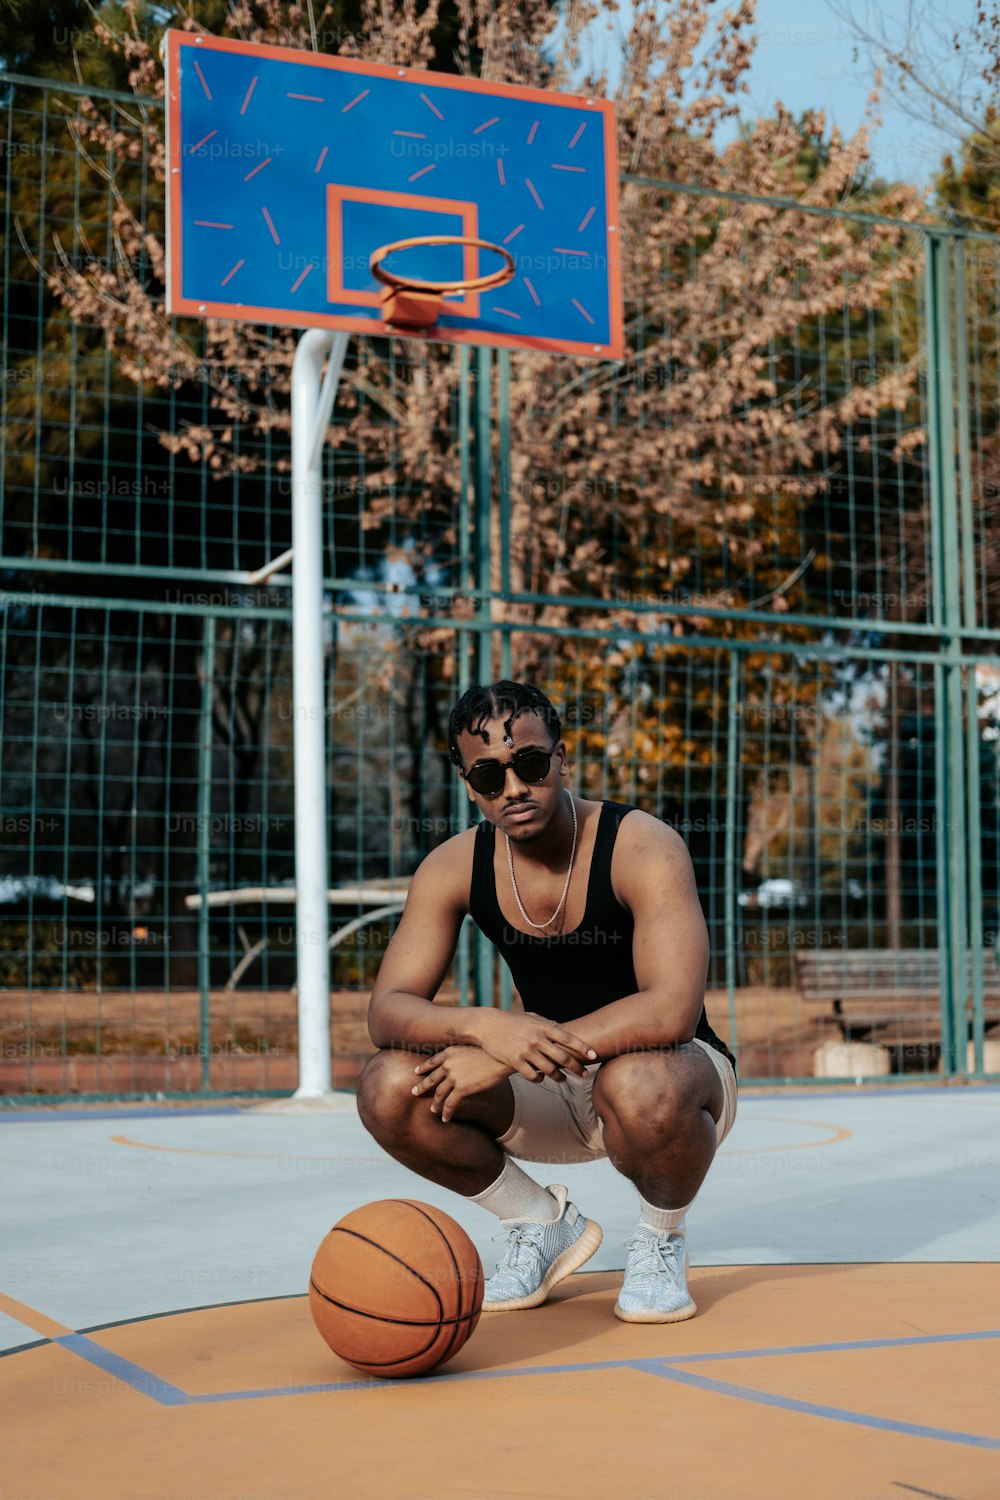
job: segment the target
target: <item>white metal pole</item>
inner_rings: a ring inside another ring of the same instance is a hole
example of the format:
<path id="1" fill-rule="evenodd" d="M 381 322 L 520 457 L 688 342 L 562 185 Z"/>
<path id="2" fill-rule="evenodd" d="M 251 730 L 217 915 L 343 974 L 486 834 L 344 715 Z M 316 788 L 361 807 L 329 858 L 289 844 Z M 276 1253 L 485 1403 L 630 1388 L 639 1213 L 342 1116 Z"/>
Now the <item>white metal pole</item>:
<path id="1" fill-rule="evenodd" d="M 298 990 L 299 1085 L 294 1098 L 318 1098 L 331 1094 L 331 1067 L 329 1037 L 328 872 L 323 629 L 323 542 L 321 485 L 322 439 L 329 421 L 349 336 L 311 328 L 300 337 L 293 362 L 292 383 L 293 703 L 297 982 Z M 320 373 L 327 352 L 331 356 L 321 392 Z"/>

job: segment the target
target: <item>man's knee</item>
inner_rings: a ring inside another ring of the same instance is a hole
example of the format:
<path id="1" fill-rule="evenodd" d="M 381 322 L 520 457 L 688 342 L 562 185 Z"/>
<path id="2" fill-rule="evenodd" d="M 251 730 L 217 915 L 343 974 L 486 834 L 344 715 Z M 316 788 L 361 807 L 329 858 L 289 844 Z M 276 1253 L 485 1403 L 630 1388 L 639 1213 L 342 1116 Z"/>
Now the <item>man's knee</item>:
<path id="1" fill-rule="evenodd" d="M 417 1079 L 415 1071 L 419 1058 L 417 1054 L 395 1049 L 382 1049 L 371 1057 L 360 1074 L 356 1088 L 356 1100 L 358 1112 L 363 1124 L 370 1130 L 377 1124 L 390 1122 L 409 1112 L 415 1099 L 411 1091 Z"/>
<path id="2" fill-rule="evenodd" d="M 707 1081 L 701 1051 L 692 1045 L 626 1054 L 605 1061 L 596 1075 L 593 1093 L 594 1108 L 606 1126 L 611 1124 L 628 1136 L 641 1140 L 663 1140 L 683 1129 L 707 1104 Z"/>

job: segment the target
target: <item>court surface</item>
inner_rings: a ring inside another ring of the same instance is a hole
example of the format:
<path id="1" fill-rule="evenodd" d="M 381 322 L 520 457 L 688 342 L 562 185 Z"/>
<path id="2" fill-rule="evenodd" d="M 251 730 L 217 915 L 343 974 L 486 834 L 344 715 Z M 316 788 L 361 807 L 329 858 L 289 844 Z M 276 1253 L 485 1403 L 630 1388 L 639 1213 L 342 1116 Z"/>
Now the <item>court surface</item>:
<path id="1" fill-rule="evenodd" d="M 678 1325 L 623 1325 L 611 1313 L 636 1212 L 635 1190 L 606 1163 L 532 1169 L 542 1182 L 559 1181 L 606 1232 L 599 1254 L 538 1310 L 484 1317 L 466 1348 L 439 1372 L 418 1381 L 372 1382 L 335 1358 L 314 1332 L 305 1291 L 312 1252 L 347 1210 L 380 1197 L 411 1196 L 439 1205 L 465 1225 L 490 1271 L 498 1253 L 496 1220 L 395 1165 L 365 1133 L 346 1094 L 329 1113 L 289 1105 L 5 1111 L 0 1114 L 5 1219 L 0 1277 L 0 1396 L 5 1414 L 0 1495 L 10 1500 L 284 1500 L 335 1495 L 410 1500 L 591 1500 L 734 1500 L 776 1496 L 807 1500 L 1000 1500 L 1000 1089 L 988 1086 L 741 1094 L 740 1114 L 688 1221 L 696 1318 Z"/>

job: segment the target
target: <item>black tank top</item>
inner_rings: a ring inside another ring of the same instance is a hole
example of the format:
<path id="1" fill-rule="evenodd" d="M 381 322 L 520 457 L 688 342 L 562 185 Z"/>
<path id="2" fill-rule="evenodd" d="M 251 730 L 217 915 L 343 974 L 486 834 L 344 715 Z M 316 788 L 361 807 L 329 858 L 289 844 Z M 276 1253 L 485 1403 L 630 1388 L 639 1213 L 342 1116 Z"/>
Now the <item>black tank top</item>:
<path id="1" fill-rule="evenodd" d="M 633 807 L 605 800 L 601 808 L 592 860 L 584 915 L 578 928 L 558 936 L 526 934 L 511 926 L 504 918 L 497 901 L 494 868 L 495 827 L 485 820 L 477 828 L 469 906 L 470 916 L 506 962 L 525 1008 L 563 1024 L 638 991 L 632 956 L 633 916 L 615 897 L 611 881 L 612 854 L 621 821 Z M 735 1059 L 709 1025 L 704 1006 L 694 1035 L 727 1056 L 735 1068 Z"/>

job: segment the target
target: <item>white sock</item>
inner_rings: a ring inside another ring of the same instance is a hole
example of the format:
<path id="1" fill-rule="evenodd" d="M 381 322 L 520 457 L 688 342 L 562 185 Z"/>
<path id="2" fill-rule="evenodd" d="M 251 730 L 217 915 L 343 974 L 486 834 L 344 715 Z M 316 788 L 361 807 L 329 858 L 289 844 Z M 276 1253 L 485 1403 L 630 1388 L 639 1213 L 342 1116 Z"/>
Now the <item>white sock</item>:
<path id="1" fill-rule="evenodd" d="M 640 1194 L 641 1213 L 640 1220 L 642 1224 L 658 1233 L 685 1233 L 684 1219 L 691 1205 L 680 1208 L 669 1209 L 657 1208 L 647 1202 Z"/>
<path id="2" fill-rule="evenodd" d="M 502 1171 L 495 1182 L 478 1194 L 470 1196 L 470 1201 L 479 1204 L 502 1219 L 535 1222 L 553 1222 L 558 1216 L 558 1204 L 546 1188 L 539 1185 L 508 1156 Z"/>

